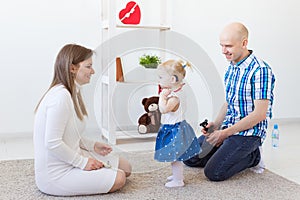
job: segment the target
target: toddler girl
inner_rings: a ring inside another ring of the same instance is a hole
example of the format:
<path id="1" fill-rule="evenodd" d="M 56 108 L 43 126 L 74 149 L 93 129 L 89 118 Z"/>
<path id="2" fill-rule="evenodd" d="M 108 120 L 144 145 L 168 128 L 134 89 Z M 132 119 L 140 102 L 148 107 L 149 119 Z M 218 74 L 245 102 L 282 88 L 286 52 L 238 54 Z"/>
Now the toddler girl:
<path id="1" fill-rule="evenodd" d="M 167 178 L 168 182 L 164 185 L 167 187 L 180 187 L 184 186 L 183 167 L 182 161 L 187 160 L 194 156 L 199 154 L 201 150 L 194 131 L 192 127 L 188 124 L 184 118 L 185 96 L 183 92 L 183 87 L 184 85 L 183 80 L 186 74 L 185 67 L 190 66 L 189 62 L 185 64 L 181 61 L 169 60 L 158 66 L 157 70 L 159 79 L 159 83 L 162 90 L 160 94 L 159 103 L 159 109 L 162 114 L 161 119 L 161 125 L 156 139 L 155 154 L 154 156 L 155 160 L 162 162 L 171 162 L 173 175 Z"/>

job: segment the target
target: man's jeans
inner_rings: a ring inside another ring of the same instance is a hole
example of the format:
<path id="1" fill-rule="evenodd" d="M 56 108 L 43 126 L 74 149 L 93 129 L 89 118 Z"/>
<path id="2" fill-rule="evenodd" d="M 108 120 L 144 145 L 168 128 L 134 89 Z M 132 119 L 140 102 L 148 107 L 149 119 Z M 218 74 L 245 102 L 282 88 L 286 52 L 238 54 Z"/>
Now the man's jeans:
<path id="1" fill-rule="evenodd" d="M 239 172 L 243 170 L 257 165 L 261 158 L 259 148 L 261 144 L 261 138 L 256 136 L 245 136 L 233 135 L 224 140 L 223 144 L 218 147 L 214 147 L 209 144 L 206 139 L 203 135 L 198 138 L 198 141 L 203 151 L 198 155 L 188 160 L 184 161 L 184 164 L 191 167 L 204 167 L 204 173 L 209 180 L 216 181 L 222 181 L 227 179 L 231 177 Z"/>

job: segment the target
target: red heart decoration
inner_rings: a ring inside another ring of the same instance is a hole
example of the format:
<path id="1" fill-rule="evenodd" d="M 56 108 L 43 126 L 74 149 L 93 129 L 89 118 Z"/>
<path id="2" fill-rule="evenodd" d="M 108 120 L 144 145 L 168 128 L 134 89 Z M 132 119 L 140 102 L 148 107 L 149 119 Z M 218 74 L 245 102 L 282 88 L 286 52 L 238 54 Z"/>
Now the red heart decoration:
<path id="1" fill-rule="evenodd" d="M 140 23 L 141 14 L 139 6 L 136 2 L 132 1 L 131 1 L 127 3 L 126 8 L 122 9 L 119 13 L 119 17 L 120 21 L 124 24 L 133 24 L 135 25 Z"/>

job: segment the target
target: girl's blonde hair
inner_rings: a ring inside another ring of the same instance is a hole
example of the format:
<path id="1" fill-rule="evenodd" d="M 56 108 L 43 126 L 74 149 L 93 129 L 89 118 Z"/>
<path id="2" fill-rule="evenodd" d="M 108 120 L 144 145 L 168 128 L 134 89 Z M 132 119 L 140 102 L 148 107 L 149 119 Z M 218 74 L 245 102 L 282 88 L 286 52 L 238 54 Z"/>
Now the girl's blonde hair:
<path id="1" fill-rule="evenodd" d="M 76 90 L 75 79 L 75 75 L 71 71 L 71 66 L 74 65 L 78 68 L 80 63 L 88 59 L 93 56 L 93 51 L 82 46 L 74 44 L 68 44 L 63 47 L 58 54 L 56 58 L 56 61 L 54 65 L 54 76 L 49 88 L 43 96 L 36 107 L 35 112 L 36 112 L 42 100 L 47 92 L 53 87 L 57 85 L 62 84 L 70 93 L 74 106 L 74 108 L 78 118 L 81 120 L 83 120 L 85 114 L 87 117 L 87 111 L 84 104 L 80 91 L 78 93 Z"/>
<path id="2" fill-rule="evenodd" d="M 169 60 L 162 63 L 157 67 L 159 68 L 163 68 L 171 75 L 175 75 L 178 79 L 178 81 L 182 81 L 185 78 L 186 72 L 185 68 L 187 67 L 191 67 L 191 64 L 189 62 L 185 62 L 182 60 Z"/>

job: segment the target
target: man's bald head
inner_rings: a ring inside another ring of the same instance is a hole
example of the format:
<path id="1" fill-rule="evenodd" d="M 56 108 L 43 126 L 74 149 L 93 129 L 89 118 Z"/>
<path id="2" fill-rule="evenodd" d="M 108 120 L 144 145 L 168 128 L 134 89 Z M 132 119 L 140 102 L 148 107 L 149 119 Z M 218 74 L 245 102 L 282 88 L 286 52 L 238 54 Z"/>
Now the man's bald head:
<path id="1" fill-rule="evenodd" d="M 247 48 L 248 42 L 248 30 L 243 24 L 236 22 L 226 25 L 220 35 L 220 44 L 222 48 L 222 52 L 226 57 L 227 60 L 233 63 L 237 63 L 238 62 L 250 54 Z"/>
<path id="2" fill-rule="evenodd" d="M 241 23 L 237 22 L 233 22 L 235 23 L 228 24 L 228 25 L 224 27 L 223 31 L 221 33 L 221 37 L 224 37 L 231 40 L 233 39 L 234 40 L 242 41 L 246 39 L 247 41 L 248 39 L 248 31 L 246 27 Z"/>

